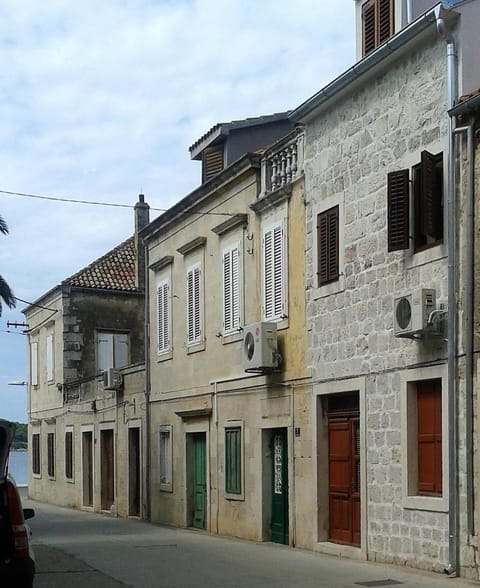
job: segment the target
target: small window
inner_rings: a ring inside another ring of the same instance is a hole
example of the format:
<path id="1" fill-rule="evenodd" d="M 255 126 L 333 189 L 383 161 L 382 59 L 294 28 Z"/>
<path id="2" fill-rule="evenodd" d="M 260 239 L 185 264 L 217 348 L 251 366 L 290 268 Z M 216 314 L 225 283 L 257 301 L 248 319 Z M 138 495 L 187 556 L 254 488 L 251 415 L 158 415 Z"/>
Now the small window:
<path id="1" fill-rule="evenodd" d="M 394 0 L 369 0 L 362 5 L 362 24 L 363 46 L 363 55 L 366 56 L 377 47 L 390 38 L 394 32 Z"/>
<path id="2" fill-rule="evenodd" d="M 68 481 L 73 479 L 73 431 L 66 431 L 65 434 L 65 476 Z"/>
<path id="3" fill-rule="evenodd" d="M 163 280 L 157 284 L 157 325 L 158 331 L 157 350 L 158 354 L 167 353 L 170 349 L 170 322 L 171 318 L 170 303 L 170 285 L 169 280 Z"/>
<path id="4" fill-rule="evenodd" d="M 412 168 L 412 208 L 410 204 L 410 188 L 409 171 L 405 169 L 389 173 L 387 180 L 388 251 L 404 250 L 410 248 L 410 229 L 412 225 L 414 251 L 417 252 L 439 244 L 443 242 L 444 229 L 443 216 L 443 153 L 433 155 L 424 150 L 421 155 L 421 162 Z"/>
<path id="5" fill-rule="evenodd" d="M 241 456 L 242 452 L 241 437 L 241 427 L 233 427 L 225 429 L 225 492 L 229 494 L 241 494 L 242 490 L 242 486 L 241 481 L 242 477 L 241 472 Z"/>
<path id="6" fill-rule="evenodd" d="M 442 496 L 442 403 L 441 380 L 426 380 L 417 383 L 417 432 L 418 454 L 418 495 Z"/>
<path id="7" fill-rule="evenodd" d="M 217 146 L 205 148 L 202 154 L 202 184 L 222 171 L 224 167 L 224 149 L 223 144 Z"/>
<path id="8" fill-rule="evenodd" d="M 41 475 L 40 456 L 40 434 L 36 433 L 32 435 L 32 473 L 36 475 Z"/>
<path id="9" fill-rule="evenodd" d="M 187 274 L 187 344 L 192 345 L 201 342 L 201 322 L 202 318 L 201 313 L 201 272 L 200 265 L 195 265 L 188 269 Z"/>
<path id="10" fill-rule="evenodd" d="M 223 332 L 227 333 L 238 330 L 240 326 L 240 280 L 239 247 L 237 245 L 224 250 L 222 259 L 223 271 Z"/>
<path id="11" fill-rule="evenodd" d="M 263 238 L 262 242 L 263 252 L 262 258 L 263 262 L 263 319 L 268 320 L 282 319 L 285 315 L 285 256 L 284 227 L 283 222 L 280 222 L 263 231 Z"/>
<path id="12" fill-rule="evenodd" d="M 120 368 L 129 364 L 129 336 L 125 333 L 120 333 L 98 332 L 98 371 L 102 372 L 112 368 Z"/>
<path id="13" fill-rule="evenodd" d="M 172 427 L 169 425 L 161 425 L 159 431 L 159 465 L 160 489 L 166 491 L 172 491 L 172 442 L 171 437 Z"/>
<path id="14" fill-rule="evenodd" d="M 46 338 L 46 361 L 47 379 L 48 383 L 54 379 L 54 345 L 53 341 L 54 341 L 53 335 L 48 335 Z"/>
<path id="15" fill-rule="evenodd" d="M 32 386 L 38 386 L 38 343 L 33 341 L 30 345 L 30 382 Z"/>
<path id="16" fill-rule="evenodd" d="M 317 215 L 317 242 L 318 252 L 317 257 L 318 263 L 317 274 L 319 286 L 338 280 L 339 276 L 339 207 L 338 205 Z"/>
<path id="17" fill-rule="evenodd" d="M 47 433 L 47 471 L 50 478 L 55 478 L 55 433 Z"/>

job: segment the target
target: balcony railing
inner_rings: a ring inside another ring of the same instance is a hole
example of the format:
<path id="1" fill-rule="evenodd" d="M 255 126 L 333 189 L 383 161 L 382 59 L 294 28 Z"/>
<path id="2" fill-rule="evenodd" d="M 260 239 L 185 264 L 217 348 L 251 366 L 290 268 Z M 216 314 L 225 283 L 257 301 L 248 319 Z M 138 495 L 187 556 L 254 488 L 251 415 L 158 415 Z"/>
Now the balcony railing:
<path id="1" fill-rule="evenodd" d="M 291 133 L 276 143 L 266 151 L 262 159 L 262 194 L 264 195 L 290 184 L 303 174 L 303 163 L 304 155 L 303 150 L 304 138 L 303 131 L 296 130 Z"/>

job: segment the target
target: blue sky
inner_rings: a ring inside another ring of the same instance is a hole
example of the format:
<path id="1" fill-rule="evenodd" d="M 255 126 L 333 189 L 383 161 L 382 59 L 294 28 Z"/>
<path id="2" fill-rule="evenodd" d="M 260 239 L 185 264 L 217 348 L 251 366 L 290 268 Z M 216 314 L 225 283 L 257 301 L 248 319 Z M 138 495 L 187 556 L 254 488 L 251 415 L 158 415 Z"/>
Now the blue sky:
<path id="1" fill-rule="evenodd" d="M 76 3 L 60 0 L 32 1 L 1 0 L 0 15 L 0 190 L 133 205 L 141 190 L 152 207 L 167 208 L 200 183 L 200 164 L 189 160 L 188 146 L 216 123 L 293 109 L 354 62 L 354 2 L 350 0 L 334 3 L 324 0 L 271 1 L 231 0 L 107 0 Z M 0 271 L 19 298 L 31 301 L 133 234 L 133 210 L 45 201 L 0 193 L 0 212 L 9 225 L 10 236 L 0 238 Z M 26 377 L 26 340 L 19 329 L 7 334 L 7 321 L 23 321 L 21 302 L 15 312 L 4 307 L 0 322 L 0 417 L 26 421 L 26 388 L 6 384 Z"/>

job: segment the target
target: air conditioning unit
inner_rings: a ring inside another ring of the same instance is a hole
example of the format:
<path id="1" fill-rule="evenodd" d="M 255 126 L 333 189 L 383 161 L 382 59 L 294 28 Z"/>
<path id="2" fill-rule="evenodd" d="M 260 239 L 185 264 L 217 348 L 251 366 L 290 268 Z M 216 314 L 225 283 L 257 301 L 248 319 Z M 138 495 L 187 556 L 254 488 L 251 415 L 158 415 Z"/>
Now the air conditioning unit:
<path id="1" fill-rule="evenodd" d="M 278 351 L 277 334 L 277 324 L 272 322 L 260 322 L 244 327 L 243 333 L 243 358 L 244 370 L 247 372 L 257 372 L 261 373 L 275 370 L 279 365 L 281 357 Z"/>
<path id="2" fill-rule="evenodd" d="M 103 372 L 103 381 L 104 389 L 109 390 L 117 390 L 121 389 L 123 382 L 123 378 L 121 373 L 119 369 L 113 368 L 109 368 Z"/>
<path id="3" fill-rule="evenodd" d="M 433 326 L 428 324 L 428 320 L 431 312 L 436 310 L 436 293 L 435 289 L 425 288 L 419 288 L 404 296 L 394 299 L 394 333 L 395 337 L 416 338 L 421 339 L 426 333 L 434 334 L 434 330 Z"/>

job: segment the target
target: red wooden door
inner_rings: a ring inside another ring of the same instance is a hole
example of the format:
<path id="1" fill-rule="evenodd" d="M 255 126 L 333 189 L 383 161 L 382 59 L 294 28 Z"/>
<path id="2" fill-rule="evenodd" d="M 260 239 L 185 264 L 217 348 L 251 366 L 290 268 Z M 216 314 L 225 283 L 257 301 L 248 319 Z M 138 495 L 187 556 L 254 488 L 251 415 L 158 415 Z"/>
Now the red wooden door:
<path id="1" fill-rule="evenodd" d="M 329 457 L 329 537 L 331 541 L 351 545 L 360 546 L 360 430 L 358 412 L 344 416 L 329 416 L 328 425 Z"/>

